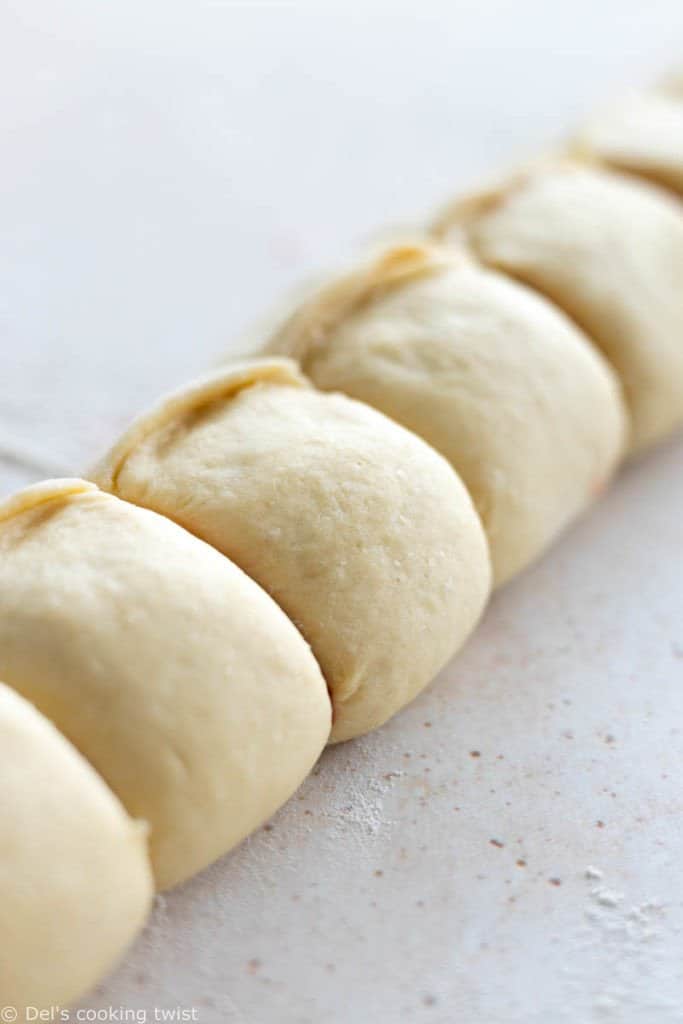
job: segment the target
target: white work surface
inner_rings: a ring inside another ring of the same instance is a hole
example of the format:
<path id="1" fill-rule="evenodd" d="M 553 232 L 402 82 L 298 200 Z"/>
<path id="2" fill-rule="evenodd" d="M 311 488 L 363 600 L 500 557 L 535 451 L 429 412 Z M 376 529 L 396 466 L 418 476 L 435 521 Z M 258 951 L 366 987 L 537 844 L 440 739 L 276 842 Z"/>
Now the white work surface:
<path id="1" fill-rule="evenodd" d="M 203 1022 L 234 1024 L 613 1024 L 666 1024 L 683 1021 L 683 577 L 683 439 L 678 438 L 623 474 L 611 492 L 544 560 L 497 596 L 475 638 L 426 693 L 382 731 L 327 752 L 314 774 L 267 828 L 195 880 L 159 900 L 148 928 L 123 964 L 82 1007 L 144 1009 L 181 1007 Z M 387 223 L 413 220 L 458 187 L 560 139 L 584 109 L 614 85 L 643 81 L 683 55 L 683 7 L 679 0 L 546 2 L 235 3 L 147 0 L 5 0 L 0 17 L 0 491 L 43 477 L 80 471 L 137 409 L 215 360 L 238 331 L 294 281 L 346 253 L 356 240 Z"/>

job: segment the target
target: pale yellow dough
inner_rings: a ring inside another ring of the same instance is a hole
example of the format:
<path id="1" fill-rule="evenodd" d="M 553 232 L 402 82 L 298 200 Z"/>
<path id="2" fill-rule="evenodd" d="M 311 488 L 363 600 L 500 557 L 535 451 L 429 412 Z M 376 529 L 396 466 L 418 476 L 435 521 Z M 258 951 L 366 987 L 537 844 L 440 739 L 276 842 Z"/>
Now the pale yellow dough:
<path id="1" fill-rule="evenodd" d="M 436 225 L 437 234 L 467 242 L 483 261 L 512 275 L 546 295 L 577 322 L 606 356 L 619 375 L 632 418 L 631 451 L 638 452 L 683 425 L 683 207 L 677 199 L 652 184 L 631 177 L 570 161 L 541 163 L 499 185 L 454 203 Z"/>
<path id="2" fill-rule="evenodd" d="M 287 618 L 261 588 L 221 555 L 165 518 L 126 503 L 82 481 L 56 481 L 26 490 L 0 508 L 0 678 L 32 701 L 88 759 L 134 817 L 149 821 L 151 855 L 158 886 L 164 889 L 188 877 L 231 848 L 279 807 L 309 772 L 329 735 L 331 711 L 324 681 L 309 648 Z"/>
<path id="3" fill-rule="evenodd" d="M 340 391 L 370 404 L 422 437 L 450 461 L 470 491 L 487 533 L 496 581 L 499 585 L 536 558 L 605 484 L 616 466 L 624 445 L 625 417 L 618 382 L 606 363 L 567 318 L 530 290 L 480 266 L 459 251 L 425 243 L 388 249 L 325 286 L 279 325 L 266 345 L 268 351 L 294 356 L 319 388 Z"/>
<path id="4" fill-rule="evenodd" d="M 129 819 L 115 796 L 71 744 L 30 704 L 0 682 L 0 820 L 3 824 L 0 852 L 0 1006 L 16 1011 L 18 1020 L 37 1019 L 33 1011 L 70 1002 L 95 985 L 121 955 L 144 922 L 152 898 L 152 878 L 146 846 L 146 827 Z"/>
<path id="5" fill-rule="evenodd" d="M 289 360 L 264 360 L 229 368 L 170 397 L 133 427 L 94 474 L 100 484 L 131 501 L 167 515 L 226 554 L 272 595 L 309 641 L 330 687 L 334 709 L 333 740 L 343 740 L 377 727 L 413 698 L 461 645 L 476 623 L 489 593 L 490 571 L 486 540 L 468 494 L 447 462 L 418 438 L 360 402 L 314 391 Z"/>
<path id="6" fill-rule="evenodd" d="M 650 179 L 683 194 L 683 85 L 672 78 L 648 90 L 630 93 L 600 106 L 581 128 L 572 146 L 575 152 L 603 161 L 612 166 Z"/>

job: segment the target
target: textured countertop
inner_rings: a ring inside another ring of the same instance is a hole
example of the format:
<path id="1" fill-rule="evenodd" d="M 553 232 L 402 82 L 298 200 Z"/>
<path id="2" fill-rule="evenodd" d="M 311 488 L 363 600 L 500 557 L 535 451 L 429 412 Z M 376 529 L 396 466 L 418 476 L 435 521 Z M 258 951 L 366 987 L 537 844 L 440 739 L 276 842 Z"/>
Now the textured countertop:
<path id="1" fill-rule="evenodd" d="M 153 1021 L 155 1009 L 194 1011 L 195 1020 L 233 1024 L 564 1024 L 669 1024 L 683 1020 L 683 796 L 683 437 L 626 470 L 610 493 L 536 566 L 496 596 L 475 638 L 424 695 L 380 732 L 327 752 L 303 788 L 267 827 L 194 881 L 158 900 L 150 925 L 118 971 L 82 1007 L 126 1009 Z M 217 359 L 239 331 L 293 281 L 330 262 L 378 226 L 418 218 L 453 189 L 544 148 L 611 87 L 645 80 L 683 54 L 683 10 L 677 2 L 473 3 L 181 3 L 122 0 L 115 3 L 9 1 L 0 14 L 3 57 L 0 66 L 0 492 L 42 477 L 80 472 L 137 409 Z"/>

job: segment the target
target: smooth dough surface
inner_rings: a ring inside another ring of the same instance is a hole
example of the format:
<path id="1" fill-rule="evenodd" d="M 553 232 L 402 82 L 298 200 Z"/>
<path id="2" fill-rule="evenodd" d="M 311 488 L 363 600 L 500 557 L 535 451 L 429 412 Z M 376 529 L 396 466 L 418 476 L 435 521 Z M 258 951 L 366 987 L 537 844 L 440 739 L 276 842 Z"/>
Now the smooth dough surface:
<path id="1" fill-rule="evenodd" d="M 313 390 L 289 360 L 263 360 L 230 368 L 173 396 L 136 424 L 95 473 L 99 483 L 127 499 L 162 512 L 224 552 L 272 595 L 311 644 L 331 691 L 334 710 L 333 740 L 347 739 L 380 725 L 409 701 L 430 681 L 474 627 L 489 594 L 490 570 L 485 536 L 468 494 L 447 462 L 418 438 L 360 402 Z"/>
<path id="2" fill-rule="evenodd" d="M 134 817 L 149 821 L 151 857 L 158 886 L 164 889 L 188 877 L 231 848 L 279 807 L 310 771 L 329 735 L 331 709 L 324 681 L 307 644 L 267 594 L 218 552 L 161 516 L 126 503 L 82 481 L 57 481 L 22 492 L 0 509 L 0 678 L 30 699 L 88 759 Z"/>
<path id="3" fill-rule="evenodd" d="M 672 80 L 646 91 L 631 93 L 600 106 L 588 119 L 579 132 L 573 144 L 573 150 L 597 158 L 613 166 L 645 177 L 683 194 L 683 86 Z"/>
<path id="4" fill-rule="evenodd" d="M 460 252 L 425 244 L 391 249 L 326 287 L 289 317 L 267 344 L 267 350 L 297 357 L 305 373 L 323 390 L 339 390 L 376 408 L 422 437 L 450 461 L 468 488 L 487 532 L 496 583 L 502 583 L 535 558 L 607 482 L 623 450 L 626 421 L 619 386 L 611 369 L 577 329 L 548 302 L 521 285 L 475 264 Z"/>
<path id="5" fill-rule="evenodd" d="M 69 1002 L 87 993 L 114 964 L 142 926 L 150 905 L 153 890 L 144 823 L 131 821 L 109 788 L 74 748 L 32 705 L 0 682 L 0 819 L 2 823 L 0 862 L 0 1006 L 15 1009 L 19 1020 L 37 1019 L 27 1007 L 42 1009 Z"/>
<path id="6" fill-rule="evenodd" d="M 634 178 L 568 161 L 540 164 L 500 186 L 457 202 L 440 220 L 436 231 L 449 237 L 465 238 L 483 261 L 513 275 L 544 294 L 571 316 L 606 356 L 619 375 L 632 419 L 630 450 L 636 453 L 683 425 L 683 208 L 677 199 L 656 186 Z"/>

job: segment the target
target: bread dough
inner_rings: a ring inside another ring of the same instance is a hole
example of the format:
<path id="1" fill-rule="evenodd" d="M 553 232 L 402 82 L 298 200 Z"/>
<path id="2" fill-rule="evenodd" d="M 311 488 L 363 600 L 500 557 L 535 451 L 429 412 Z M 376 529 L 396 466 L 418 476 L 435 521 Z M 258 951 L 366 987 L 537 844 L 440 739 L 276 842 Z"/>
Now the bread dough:
<path id="1" fill-rule="evenodd" d="M 544 162 L 500 185 L 455 203 L 437 223 L 437 232 L 450 238 L 465 238 L 483 261 L 513 275 L 547 296 L 574 319 L 604 353 L 620 377 L 632 418 L 630 449 L 637 453 L 683 424 L 683 208 L 678 200 L 648 182 L 569 161 Z"/>
<path id="2" fill-rule="evenodd" d="M 0 509 L 0 678 L 30 699 L 88 759 L 134 817 L 149 821 L 151 855 L 158 886 L 166 888 L 188 877 L 231 848 L 279 807 L 309 772 L 329 736 L 331 709 L 324 681 L 309 648 L 287 618 L 261 588 L 215 550 L 161 516 L 126 503 L 82 481 L 55 481 L 24 491 Z"/>
<path id="3" fill-rule="evenodd" d="M 328 284 L 281 323 L 266 346 L 269 351 L 294 356 L 317 386 L 326 390 L 338 389 L 373 406 L 422 437 L 451 462 L 471 493 L 489 539 L 495 581 L 501 584 L 539 555 L 608 480 L 622 452 L 625 435 L 625 416 L 619 385 L 611 369 L 572 323 L 545 300 L 524 287 L 478 265 L 461 252 L 426 243 L 391 248 Z"/>
<path id="4" fill-rule="evenodd" d="M 42 1009 L 74 1000 L 95 985 L 113 965 L 143 925 L 151 900 L 153 887 L 144 824 L 130 820 L 114 795 L 71 744 L 30 704 L 0 682 L 0 818 L 3 827 L 0 854 L 0 1005 L 16 1011 L 18 1020 L 25 1020 L 27 1006 Z"/>
<path id="5" fill-rule="evenodd" d="M 490 571 L 486 540 L 467 492 L 446 461 L 415 436 L 360 402 L 312 390 L 291 361 L 272 359 L 231 367 L 181 391 L 136 423 L 94 473 L 100 485 L 129 500 L 167 515 L 229 556 L 270 593 L 310 642 L 330 688 L 334 710 L 333 740 L 347 739 L 381 725 L 421 690 L 465 640 L 478 619 L 488 595 Z"/>
<path id="6" fill-rule="evenodd" d="M 629 93 L 599 107 L 581 128 L 573 145 L 574 152 L 595 158 L 616 167 L 645 177 L 683 194 L 683 82 L 672 79 L 646 91 Z"/>

